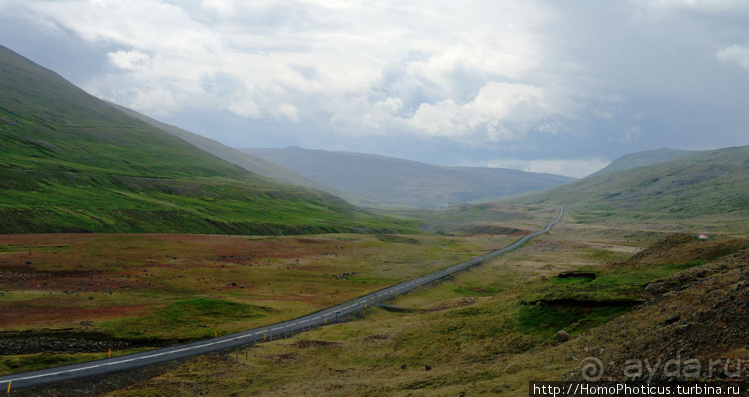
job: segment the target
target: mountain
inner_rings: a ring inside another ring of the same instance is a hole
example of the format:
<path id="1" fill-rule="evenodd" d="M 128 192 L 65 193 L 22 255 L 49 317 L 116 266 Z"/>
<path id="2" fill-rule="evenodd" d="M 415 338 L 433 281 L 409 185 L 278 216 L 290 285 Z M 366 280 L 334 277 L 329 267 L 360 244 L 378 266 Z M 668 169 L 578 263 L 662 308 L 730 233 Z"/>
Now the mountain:
<path id="1" fill-rule="evenodd" d="M 197 147 L 217 157 L 239 166 L 247 170 L 278 181 L 330 192 L 337 195 L 340 193 L 316 180 L 307 177 L 297 172 L 261 158 L 224 145 L 208 138 L 202 136 L 159 121 L 144 115 L 133 110 L 116 104 L 109 104 L 130 115 L 180 138 Z"/>
<path id="2" fill-rule="evenodd" d="M 699 151 L 689 151 L 666 148 L 652 150 L 639 152 L 625 155 L 615 160 L 610 164 L 599 171 L 588 176 L 589 177 L 607 174 L 614 172 L 652 165 L 673 159 L 686 156 L 697 153 Z"/>
<path id="3" fill-rule="evenodd" d="M 635 168 L 586 178 L 575 183 L 514 200 L 519 203 L 565 205 L 575 208 L 598 211 L 594 216 L 629 217 L 648 219 L 689 218 L 704 216 L 722 216 L 737 217 L 749 215 L 749 146 L 744 146 L 701 152 L 644 167 Z"/>
<path id="4" fill-rule="evenodd" d="M 317 233 L 331 231 L 349 231 L 383 227 L 398 227 L 392 222 L 365 212 L 327 193 L 277 182 L 220 159 L 162 130 L 131 116 L 88 94 L 53 72 L 39 66 L 4 47 L 0 47 L 0 233 L 59 232 L 135 232 L 253 234 Z"/>
<path id="5" fill-rule="evenodd" d="M 575 179 L 557 175 L 533 173 L 509 169 L 468 167 L 450 167 L 431 165 L 414 161 L 360 153 L 323 151 L 292 147 L 284 149 L 240 149 L 245 152 L 266 159 L 315 179 L 343 193 L 343 197 L 355 204 L 378 207 L 410 207 L 427 208 L 442 207 L 456 203 L 487 201 L 549 188 L 573 181 Z"/>

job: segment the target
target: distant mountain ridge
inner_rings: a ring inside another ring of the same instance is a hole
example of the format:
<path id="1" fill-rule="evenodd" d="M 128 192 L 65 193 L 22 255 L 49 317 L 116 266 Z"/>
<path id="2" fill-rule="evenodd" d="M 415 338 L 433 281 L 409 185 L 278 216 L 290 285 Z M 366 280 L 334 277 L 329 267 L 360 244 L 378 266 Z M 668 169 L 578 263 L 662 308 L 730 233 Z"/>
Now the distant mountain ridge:
<path id="1" fill-rule="evenodd" d="M 285 149 L 240 149 L 245 152 L 265 159 L 313 178 L 343 193 L 344 198 L 358 205 L 380 207 L 402 207 L 437 208 L 459 203 L 486 201 L 495 201 L 501 198 L 550 188 L 570 182 L 576 179 L 557 175 L 533 173 L 516 170 L 495 168 L 437 166 L 414 161 L 370 154 L 303 149 L 298 147 L 290 147 Z"/>
<path id="2" fill-rule="evenodd" d="M 159 128 L 133 117 L 90 95 L 61 77 L 0 45 L 0 233 L 87 232 L 209 233 L 216 234 L 294 234 L 402 228 L 391 220 L 365 212 L 328 193 L 277 182 L 220 159 Z"/>
<path id="3" fill-rule="evenodd" d="M 247 170 L 278 181 L 329 192 L 336 195 L 340 193 L 316 180 L 307 177 L 297 172 L 261 158 L 224 145 L 218 142 L 205 137 L 159 121 L 122 106 L 110 103 L 114 106 L 126 113 L 178 137 L 199 148 L 217 157 L 241 167 Z"/>

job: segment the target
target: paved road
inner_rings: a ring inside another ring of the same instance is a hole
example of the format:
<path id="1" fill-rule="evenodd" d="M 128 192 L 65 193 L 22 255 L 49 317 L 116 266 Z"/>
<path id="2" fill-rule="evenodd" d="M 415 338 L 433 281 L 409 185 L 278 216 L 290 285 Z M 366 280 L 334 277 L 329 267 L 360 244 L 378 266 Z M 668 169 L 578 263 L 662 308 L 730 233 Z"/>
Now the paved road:
<path id="1" fill-rule="evenodd" d="M 0 377 L 0 392 L 5 392 L 10 381 L 12 390 L 98 376 L 152 365 L 269 340 L 290 333 L 296 333 L 335 322 L 341 317 L 367 308 L 413 290 L 422 285 L 448 277 L 453 274 L 479 264 L 485 260 L 505 253 L 521 246 L 537 235 L 548 232 L 563 216 L 564 208 L 560 208 L 559 216 L 544 229 L 525 236 L 506 247 L 482 256 L 478 256 L 453 266 L 361 297 L 321 311 L 292 320 L 221 337 L 107 359 L 4 376 Z"/>

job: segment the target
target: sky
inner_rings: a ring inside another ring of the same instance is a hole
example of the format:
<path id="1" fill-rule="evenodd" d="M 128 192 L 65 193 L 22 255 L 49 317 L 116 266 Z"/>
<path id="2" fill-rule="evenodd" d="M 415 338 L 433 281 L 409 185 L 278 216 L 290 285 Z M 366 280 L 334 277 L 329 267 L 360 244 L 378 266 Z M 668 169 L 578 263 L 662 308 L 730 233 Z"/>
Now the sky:
<path id="1" fill-rule="evenodd" d="M 306 148 L 371 153 L 443 165 L 492 166 L 581 177 L 596 171 L 623 154 L 666 147 L 696 151 L 749 144 L 749 0 L 501 0 L 460 2 L 435 0 L 182 0 L 0 0 L 0 44 L 58 73 L 91 94 L 233 147 L 278 148 L 295 145 Z"/>

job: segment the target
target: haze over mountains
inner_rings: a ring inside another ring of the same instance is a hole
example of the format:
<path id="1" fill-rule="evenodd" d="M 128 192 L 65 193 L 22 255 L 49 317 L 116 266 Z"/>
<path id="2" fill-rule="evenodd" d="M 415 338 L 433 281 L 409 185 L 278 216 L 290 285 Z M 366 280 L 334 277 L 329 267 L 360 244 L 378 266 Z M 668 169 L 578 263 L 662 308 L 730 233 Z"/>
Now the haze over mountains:
<path id="1" fill-rule="evenodd" d="M 128 114 L 176 136 L 205 151 L 215 156 L 239 166 L 249 171 L 283 182 L 312 188 L 329 192 L 336 195 L 340 193 L 316 180 L 307 177 L 290 169 L 281 166 L 257 156 L 253 156 L 236 149 L 228 147 L 208 138 L 159 121 L 119 105 L 113 104 L 117 108 Z"/>
<path id="2" fill-rule="evenodd" d="M 407 160 L 368 154 L 304 149 L 296 147 L 283 149 L 241 149 L 247 153 L 263 158 L 322 182 L 343 193 L 343 197 L 356 204 L 366 206 L 389 206 L 431 208 L 443 207 L 454 203 L 496 201 L 502 198 L 550 188 L 573 181 L 573 178 L 558 175 L 534 173 L 501 168 L 457 167 L 438 166 Z"/>

